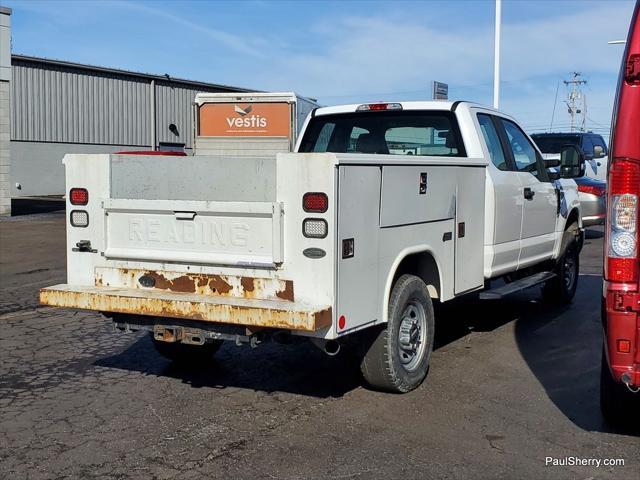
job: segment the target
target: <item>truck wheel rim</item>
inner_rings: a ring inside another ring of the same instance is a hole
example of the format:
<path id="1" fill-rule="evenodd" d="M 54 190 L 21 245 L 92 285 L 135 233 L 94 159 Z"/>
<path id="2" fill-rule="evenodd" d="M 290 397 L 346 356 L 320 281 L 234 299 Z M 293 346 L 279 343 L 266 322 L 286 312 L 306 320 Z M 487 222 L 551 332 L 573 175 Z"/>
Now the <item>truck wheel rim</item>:
<path id="1" fill-rule="evenodd" d="M 573 286 L 575 280 L 576 274 L 576 260 L 574 257 L 574 250 L 570 249 L 565 256 L 564 261 L 564 272 L 563 278 L 566 290 L 570 290 Z"/>
<path id="2" fill-rule="evenodd" d="M 426 314 L 423 305 L 416 300 L 410 300 L 402 313 L 398 336 L 398 344 L 400 360 L 405 370 L 412 371 L 416 369 L 424 354 L 425 346 L 424 338 L 426 334 Z"/>

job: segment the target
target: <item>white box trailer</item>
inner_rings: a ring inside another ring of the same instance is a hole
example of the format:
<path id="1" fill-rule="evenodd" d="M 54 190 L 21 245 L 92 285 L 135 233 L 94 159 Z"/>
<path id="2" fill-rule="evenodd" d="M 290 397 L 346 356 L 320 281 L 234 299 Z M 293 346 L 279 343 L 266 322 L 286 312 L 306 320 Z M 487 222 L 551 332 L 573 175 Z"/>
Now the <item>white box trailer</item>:
<path id="1" fill-rule="evenodd" d="M 194 104 L 194 155 L 205 155 L 247 156 L 292 152 L 305 120 L 311 111 L 319 106 L 315 100 L 303 97 L 291 92 L 274 93 L 270 92 L 252 92 L 248 93 L 197 93 Z"/>
<path id="2" fill-rule="evenodd" d="M 333 355 L 346 342 L 362 347 L 362 372 L 369 385 L 390 391 L 407 391 L 418 386 L 427 373 L 435 326 L 433 304 L 483 290 L 490 281 L 507 275 L 508 284 L 480 293 L 490 299 L 544 282 L 549 297 L 569 302 L 577 286 L 581 224 L 575 183 L 551 171 L 533 144 L 511 117 L 489 108 L 464 102 L 407 102 L 319 108 L 310 114 L 294 152 L 254 156 L 202 155 L 183 157 L 153 157 L 118 155 L 68 155 L 64 158 L 68 192 L 67 283 L 42 289 L 39 298 L 46 305 L 97 310 L 111 317 L 119 330 L 148 330 L 158 351 L 175 360 L 214 352 L 224 340 L 255 344 L 266 339 L 307 337 Z M 566 178 L 584 173 L 584 160 L 575 149 L 563 155 L 561 170 Z"/>

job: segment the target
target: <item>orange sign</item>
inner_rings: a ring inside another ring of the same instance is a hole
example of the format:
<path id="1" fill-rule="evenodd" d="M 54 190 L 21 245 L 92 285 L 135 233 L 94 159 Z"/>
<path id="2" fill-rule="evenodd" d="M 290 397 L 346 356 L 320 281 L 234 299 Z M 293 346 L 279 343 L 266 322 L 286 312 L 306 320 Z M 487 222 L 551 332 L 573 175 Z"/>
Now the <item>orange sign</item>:
<path id="1" fill-rule="evenodd" d="M 199 136 L 216 136 L 221 137 L 234 136 L 289 137 L 291 133 L 291 116 L 290 105 L 286 103 L 205 103 L 199 107 Z"/>

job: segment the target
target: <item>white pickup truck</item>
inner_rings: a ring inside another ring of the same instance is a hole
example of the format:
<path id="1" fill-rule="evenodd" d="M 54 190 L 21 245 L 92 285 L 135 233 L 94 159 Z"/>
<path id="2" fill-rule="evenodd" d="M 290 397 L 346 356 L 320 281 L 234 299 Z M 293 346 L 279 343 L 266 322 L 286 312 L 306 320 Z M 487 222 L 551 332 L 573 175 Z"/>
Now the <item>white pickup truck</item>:
<path id="1" fill-rule="evenodd" d="M 405 392 L 417 387 L 426 376 L 434 337 L 434 304 L 479 291 L 482 298 L 495 298 L 542 283 L 545 297 L 569 303 L 576 290 L 582 231 L 576 186 L 570 178 L 584 174 L 584 159 L 574 146 L 563 149 L 561 161 L 544 161 L 538 149 L 511 116 L 473 103 L 440 101 L 365 104 L 318 108 L 309 115 L 293 153 L 227 159 L 224 155 L 178 157 L 109 155 L 66 155 L 68 283 L 41 289 L 40 300 L 45 305 L 97 310 L 112 318 L 118 330 L 148 330 L 159 352 L 176 361 L 207 359 L 227 340 L 255 345 L 268 339 L 307 337 L 333 355 L 346 343 L 361 347 L 361 370 L 368 385 L 381 390 Z M 559 174 L 546 168 L 560 166 Z"/>

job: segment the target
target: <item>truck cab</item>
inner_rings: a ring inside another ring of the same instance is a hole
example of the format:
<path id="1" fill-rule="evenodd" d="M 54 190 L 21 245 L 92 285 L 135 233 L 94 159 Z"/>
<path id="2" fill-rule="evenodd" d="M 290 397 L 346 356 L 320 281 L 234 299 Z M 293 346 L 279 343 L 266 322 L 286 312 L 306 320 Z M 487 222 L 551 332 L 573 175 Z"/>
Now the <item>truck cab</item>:
<path id="1" fill-rule="evenodd" d="M 499 111 L 473 103 L 432 101 L 364 104 L 316 108 L 307 116 L 292 153 L 254 152 L 249 156 L 212 151 L 188 157 L 153 157 L 153 170 L 147 157 L 119 155 L 69 155 L 64 158 L 68 190 L 67 283 L 42 289 L 39 299 L 46 305 L 102 311 L 122 331 L 147 330 L 160 353 L 176 361 L 210 355 L 225 341 L 254 346 L 271 338 L 310 339 L 331 355 L 347 344 L 356 345 L 364 378 L 372 388 L 403 393 L 417 387 L 427 375 L 435 329 L 433 305 L 475 292 L 489 299 L 541 284 L 546 298 L 563 303 L 571 302 L 577 288 L 582 227 L 576 187 L 571 178 L 584 174 L 584 158 L 574 146 L 564 148 L 560 160 L 545 160 L 515 119 Z"/>
<path id="2" fill-rule="evenodd" d="M 606 181 L 608 161 L 608 149 L 605 140 L 601 135 L 590 132 L 575 132 L 555 133 L 536 133 L 531 135 L 543 154 L 544 158 L 559 158 L 559 154 L 563 146 L 570 144 L 575 145 L 581 148 L 584 154 L 586 162 L 586 167 L 585 176 L 602 181 Z"/>

